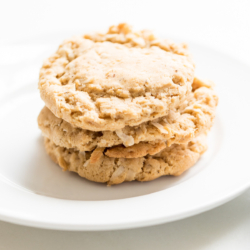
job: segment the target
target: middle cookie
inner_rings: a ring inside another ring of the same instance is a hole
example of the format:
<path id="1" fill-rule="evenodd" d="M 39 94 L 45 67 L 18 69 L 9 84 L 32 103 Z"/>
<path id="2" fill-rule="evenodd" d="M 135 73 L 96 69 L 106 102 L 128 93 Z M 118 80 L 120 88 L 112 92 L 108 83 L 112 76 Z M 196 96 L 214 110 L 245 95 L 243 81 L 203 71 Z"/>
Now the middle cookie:
<path id="1" fill-rule="evenodd" d="M 212 126 L 216 107 L 218 102 L 218 98 L 211 86 L 208 83 L 195 78 L 192 87 L 192 91 L 186 103 L 171 111 L 168 115 L 149 122 L 146 122 L 134 127 L 128 126 L 121 130 L 111 131 L 101 131 L 99 132 L 82 129 L 74 126 L 62 119 L 57 117 L 45 106 L 39 115 L 38 120 L 39 128 L 42 130 L 43 134 L 59 146 L 67 148 L 73 148 L 80 151 L 90 151 L 97 147 L 111 147 L 122 144 L 126 147 L 130 147 L 139 143 L 148 142 L 151 144 L 157 141 L 166 141 L 168 146 L 170 146 L 175 143 L 179 144 L 183 144 L 188 142 L 199 135 L 209 130 Z M 148 144 L 145 144 L 144 148 L 148 148 Z"/>

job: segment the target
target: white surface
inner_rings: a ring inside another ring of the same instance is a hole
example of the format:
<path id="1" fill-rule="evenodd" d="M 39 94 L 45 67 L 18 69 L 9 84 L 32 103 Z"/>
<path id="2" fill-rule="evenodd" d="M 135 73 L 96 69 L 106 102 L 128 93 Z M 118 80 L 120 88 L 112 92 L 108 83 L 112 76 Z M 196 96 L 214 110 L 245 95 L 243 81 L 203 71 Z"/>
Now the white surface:
<path id="1" fill-rule="evenodd" d="M 39 0 L 35 1 L 31 0 L 13 0 L 3 1 L 0 1 L 0 19 L 1 27 L 0 42 L 10 41 L 13 43 L 24 40 L 28 37 L 32 39 L 37 36 L 50 33 L 52 36 L 56 33 L 61 33 L 62 37 L 65 30 L 72 34 L 78 33 L 85 29 L 94 30 L 105 29 L 110 25 L 120 22 L 128 22 L 134 25 L 136 29 L 145 28 L 149 28 L 161 33 L 163 31 L 173 37 L 187 38 L 196 42 L 218 48 L 220 50 L 241 58 L 250 63 L 250 49 L 249 45 L 250 35 L 249 29 L 250 23 L 249 12 L 250 4 L 248 0 L 180 0 L 103 0 Z"/>
<path id="2" fill-rule="evenodd" d="M 238 250 L 248 250 L 250 245 L 250 239 L 249 235 L 250 229 L 250 218 L 249 214 L 250 208 L 250 190 L 239 197 L 230 202 L 215 209 L 193 217 L 179 221 L 173 222 L 158 226 L 137 229 L 102 232 L 71 232 L 55 231 L 25 227 L 2 222 L 0 222 L 0 249 L 7 250 L 66 250 L 71 249 L 76 250 L 80 249 L 95 250 L 150 250 L 154 249 L 159 250 Z"/>
<path id="3" fill-rule="evenodd" d="M 0 13 L 1 29 L 0 42 L 7 45 L 3 52 L 7 52 L 8 44 L 17 44 L 17 41 L 24 40 L 28 37 L 39 36 L 47 33 L 62 32 L 65 28 L 72 33 L 79 33 L 82 27 L 97 29 L 121 21 L 128 21 L 138 28 L 150 27 L 161 33 L 163 29 L 172 36 L 200 42 L 232 55 L 244 61 L 250 65 L 250 34 L 249 29 L 250 23 L 249 8 L 250 1 L 235 1 L 218 0 L 204 1 L 193 0 L 187 1 L 96 1 L 33 1 L 29 0 L 17 1 L 0 1 Z M 88 249 L 124 249 L 139 248 L 150 249 L 155 248 L 166 249 L 168 245 L 170 249 L 249 249 L 249 236 L 250 228 L 249 216 L 250 200 L 249 191 L 245 195 L 217 209 L 185 220 L 151 228 L 104 233 L 75 233 L 57 232 L 26 228 L 5 223 L 1 223 L 0 248 L 7 249 L 34 249 L 34 246 L 49 249 L 49 245 L 56 247 L 52 249 L 62 249 L 82 245 L 88 246 Z M 22 73 L 14 75 L 4 69 L 0 73 L 1 88 L 6 89 L 14 84 L 18 85 L 27 81 Z M 10 80 L 6 82 L 1 82 L 1 77 L 3 73 L 9 76 Z M 37 68 L 35 63 L 28 72 L 35 76 Z M 244 91 L 250 91 L 249 84 L 244 86 Z M 6 54 L 0 51 L 1 57 Z M 14 51 L 9 51 L 9 57 Z"/>
<path id="4" fill-rule="evenodd" d="M 245 164 L 248 160 L 249 149 L 245 147 L 232 147 L 232 145 L 241 145 L 250 140 L 250 136 L 245 133 L 248 129 L 248 116 L 244 116 L 250 104 L 247 92 L 242 92 L 242 86 L 248 84 L 248 76 L 250 68 L 222 54 L 195 44 L 190 43 L 190 49 L 197 64 L 196 74 L 203 78 L 211 77 L 217 84 L 216 90 L 220 98 L 220 104 L 217 110 L 217 118 L 212 131 L 209 136 L 209 149 L 197 164 L 183 175 L 177 178 L 169 177 L 163 177 L 151 182 L 142 183 L 136 182 L 123 184 L 110 188 L 81 179 L 75 174 L 62 172 L 49 158 L 45 152 L 40 131 L 37 127 L 36 118 L 44 104 L 40 99 L 35 80 L 28 84 L 21 85 L 13 90 L 1 94 L 0 103 L 0 116 L 5 122 L 0 124 L 0 151 L 5 153 L 1 156 L 0 177 L 0 219 L 20 224 L 45 228 L 69 230 L 105 230 L 131 228 L 158 224 L 184 218 L 205 211 L 230 200 L 250 187 L 250 169 Z M 13 72 L 23 67 L 23 72 L 28 72 L 21 62 L 9 66 Z M 232 112 L 234 121 L 241 120 L 241 127 L 239 131 L 237 122 L 232 122 Z M 237 80 L 239 86 L 236 90 L 235 86 Z M 15 144 L 9 137 L 15 138 Z M 40 61 L 39 56 L 33 59 Z M 25 50 L 24 45 L 21 50 Z M 28 69 L 31 64 L 27 64 Z M 227 72 L 226 76 L 223 72 Z"/>

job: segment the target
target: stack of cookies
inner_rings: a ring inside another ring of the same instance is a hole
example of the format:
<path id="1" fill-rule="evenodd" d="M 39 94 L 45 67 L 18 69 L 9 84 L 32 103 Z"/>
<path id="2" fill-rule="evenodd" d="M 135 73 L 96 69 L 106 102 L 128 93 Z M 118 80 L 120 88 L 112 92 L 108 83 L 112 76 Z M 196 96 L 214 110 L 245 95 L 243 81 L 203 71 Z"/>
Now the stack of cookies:
<path id="1" fill-rule="evenodd" d="M 151 32 L 147 31 L 134 32 L 127 24 L 109 27 L 108 33 L 95 33 L 73 38 L 65 41 L 60 45 L 56 53 L 45 61 L 40 71 L 39 86 L 41 97 L 46 105 L 42 110 L 38 118 L 39 127 L 44 135 L 46 152 L 64 170 L 72 171 L 91 181 L 107 183 L 109 185 L 118 184 L 128 180 L 149 181 L 164 175 L 179 175 L 194 165 L 207 148 L 206 141 L 206 134 L 212 126 L 218 99 L 214 91 L 212 81 L 203 81 L 195 77 L 195 66 L 186 44 L 178 45 L 168 40 L 156 38 Z"/>

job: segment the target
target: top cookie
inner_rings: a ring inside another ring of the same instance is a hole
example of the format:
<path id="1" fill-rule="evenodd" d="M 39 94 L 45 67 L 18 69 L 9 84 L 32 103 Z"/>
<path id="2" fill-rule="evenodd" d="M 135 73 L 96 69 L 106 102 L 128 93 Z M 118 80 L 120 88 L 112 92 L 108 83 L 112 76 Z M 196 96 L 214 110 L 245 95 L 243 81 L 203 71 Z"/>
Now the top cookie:
<path id="1" fill-rule="evenodd" d="M 44 64 L 40 72 L 39 87 L 42 98 L 49 109 L 57 116 L 78 127 L 94 131 L 115 130 L 123 128 L 127 125 L 132 126 L 167 115 L 169 111 L 180 105 L 190 91 L 194 76 L 194 65 L 189 56 L 185 46 L 166 46 L 167 42 L 160 41 L 143 32 L 134 34 L 131 30 L 125 29 L 125 24 L 115 30 L 113 26 L 106 35 L 87 36 L 75 38 L 65 41 L 59 48 Z M 128 39 L 129 35 L 133 37 L 137 34 L 137 45 L 132 38 Z M 125 37 L 122 41 L 113 38 L 119 35 Z M 110 32 L 114 33 L 110 41 Z M 138 45 L 139 40 L 145 42 Z"/>

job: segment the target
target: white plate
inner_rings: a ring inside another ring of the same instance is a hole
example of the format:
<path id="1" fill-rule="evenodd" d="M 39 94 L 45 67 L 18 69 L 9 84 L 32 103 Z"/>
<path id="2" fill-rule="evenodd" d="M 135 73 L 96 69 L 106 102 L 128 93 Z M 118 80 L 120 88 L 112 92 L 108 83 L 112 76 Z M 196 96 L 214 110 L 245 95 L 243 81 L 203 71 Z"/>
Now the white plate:
<path id="1" fill-rule="evenodd" d="M 54 229 L 71 230 L 99 230 L 122 229 L 153 225 L 176 220 L 202 212 L 224 203 L 237 196 L 250 186 L 249 146 L 249 109 L 250 105 L 249 90 L 249 68 L 227 56 L 221 54 L 209 49 L 193 44 L 191 47 L 197 67 L 197 75 L 212 79 L 216 82 L 220 100 L 215 124 L 209 136 L 209 149 L 195 166 L 179 177 L 162 177 L 154 181 L 146 183 L 133 182 L 110 187 L 90 182 L 79 177 L 75 173 L 64 172 L 46 156 L 40 131 L 37 127 L 36 118 L 43 105 L 37 89 L 37 79 L 33 79 L 38 72 L 42 57 L 46 57 L 54 46 L 49 46 L 43 52 L 42 56 L 34 53 L 35 48 L 26 62 L 20 62 L 20 57 L 15 63 L 15 57 L 11 57 L 14 61 L 9 61 L 7 65 L 2 64 L 2 78 L 1 86 L 12 81 L 16 82 L 10 91 L 1 93 L 0 104 L 0 115 L 1 119 L 0 128 L 0 150 L 1 154 L 0 173 L 0 220 L 31 226 Z M 39 45 L 37 51 L 43 51 Z"/>

